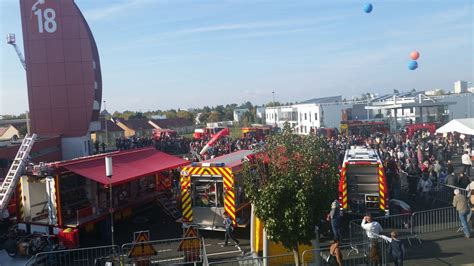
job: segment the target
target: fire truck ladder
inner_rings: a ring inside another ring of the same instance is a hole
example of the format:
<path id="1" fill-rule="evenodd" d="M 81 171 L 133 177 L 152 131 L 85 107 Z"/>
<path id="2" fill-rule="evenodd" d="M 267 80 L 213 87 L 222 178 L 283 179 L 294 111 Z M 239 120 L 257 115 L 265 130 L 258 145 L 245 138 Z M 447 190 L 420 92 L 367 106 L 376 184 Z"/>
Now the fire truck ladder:
<path id="1" fill-rule="evenodd" d="M 0 190 L 0 213 L 4 211 L 7 208 L 9 200 L 10 200 L 18 183 L 20 175 L 21 175 L 25 166 L 28 157 L 32 147 L 38 135 L 34 134 L 32 135 L 26 135 L 23 141 L 9 170 L 6 176 L 1 185 Z"/>
<path id="2" fill-rule="evenodd" d="M 181 219 L 181 214 L 177 208 L 176 205 L 176 201 L 171 199 L 165 194 L 167 193 L 160 193 L 158 197 L 158 202 L 159 204 L 168 216 L 169 216 L 175 220 L 178 220 L 180 217 Z"/>

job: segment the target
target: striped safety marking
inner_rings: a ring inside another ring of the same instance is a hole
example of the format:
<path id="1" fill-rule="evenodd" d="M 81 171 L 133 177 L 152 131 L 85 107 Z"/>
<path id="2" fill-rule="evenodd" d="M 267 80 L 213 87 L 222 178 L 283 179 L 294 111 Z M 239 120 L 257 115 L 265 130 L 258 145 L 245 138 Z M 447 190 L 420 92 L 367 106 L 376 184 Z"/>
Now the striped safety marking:
<path id="1" fill-rule="evenodd" d="M 379 163 L 379 169 L 378 173 L 379 177 L 379 194 L 380 194 L 379 198 L 380 202 L 379 201 L 379 206 L 381 210 L 385 211 L 385 205 L 386 199 L 385 194 L 386 196 L 386 191 L 384 183 L 384 176 L 383 169 L 383 165 Z"/>
<path id="2" fill-rule="evenodd" d="M 192 217 L 193 219 L 192 212 L 191 200 L 190 181 L 190 176 L 187 168 L 184 168 L 182 172 L 180 181 L 181 187 L 182 210 L 183 220 L 185 222 L 192 222 Z"/>
<path id="3" fill-rule="evenodd" d="M 222 176 L 224 185 L 225 196 L 224 201 L 224 210 L 229 216 L 232 220 L 234 224 L 236 224 L 235 209 L 235 197 L 234 180 L 234 176 L 230 168 L 224 167 L 186 167 L 182 169 L 181 180 L 181 185 L 183 212 L 183 219 L 188 221 L 192 221 L 192 213 L 190 193 L 190 176 Z M 183 187 L 183 181 L 185 178 L 185 182 Z M 182 174 L 187 174 L 186 176 Z M 189 208 L 186 206 L 190 206 Z"/>
<path id="4" fill-rule="evenodd" d="M 22 186 L 21 177 L 17 186 L 18 188 L 17 193 L 18 191 L 18 195 L 17 199 L 19 212 L 18 215 L 19 221 L 23 221 L 24 215 L 23 197 L 22 190 Z"/>
<path id="5" fill-rule="evenodd" d="M 343 183 L 342 200 L 342 205 L 343 209 L 347 209 L 348 207 L 348 199 L 347 190 L 346 173 L 346 168 L 344 165 L 341 172 L 341 176 Z"/>

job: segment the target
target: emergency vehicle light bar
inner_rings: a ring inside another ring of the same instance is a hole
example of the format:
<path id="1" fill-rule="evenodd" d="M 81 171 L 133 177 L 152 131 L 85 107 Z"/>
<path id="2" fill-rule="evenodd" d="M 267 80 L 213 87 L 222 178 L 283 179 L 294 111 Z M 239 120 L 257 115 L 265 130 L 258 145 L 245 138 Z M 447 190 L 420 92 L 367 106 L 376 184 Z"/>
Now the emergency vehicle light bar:
<path id="1" fill-rule="evenodd" d="M 225 163 L 202 163 L 194 162 L 190 165 L 192 165 L 192 167 L 200 167 L 198 166 L 205 167 L 224 167 L 225 165 Z"/>

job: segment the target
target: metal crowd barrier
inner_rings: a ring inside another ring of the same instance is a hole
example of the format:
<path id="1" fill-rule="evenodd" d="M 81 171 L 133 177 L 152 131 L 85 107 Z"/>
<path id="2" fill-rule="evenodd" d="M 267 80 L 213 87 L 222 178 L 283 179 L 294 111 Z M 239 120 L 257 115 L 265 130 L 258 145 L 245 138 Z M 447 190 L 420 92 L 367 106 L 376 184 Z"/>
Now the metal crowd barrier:
<path id="1" fill-rule="evenodd" d="M 389 233 L 396 230 L 400 239 L 407 239 L 411 246 L 412 231 L 413 225 L 412 218 L 412 214 L 408 213 L 406 214 L 394 215 L 377 217 L 373 217 L 372 220 L 378 222 L 382 227 L 384 232 Z M 362 220 L 358 219 L 359 220 L 352 220 L 349 225 L 349 232 L 350 244 L 353 250 L 357 253 L 359 253 L 359 249 L 355 246 L 362 243 L 367 243 L 369 240 L 367 236 L 366 232 L 361 226 Z"/>
<path id="2" fill-rule="evenodd" d="M 444 207 L 446 208 L 441 208 L 415 212 L 412 214 L 392 215 L 390 216 L 374 217 L 373 220 L 378 222 L 382 226 L 384 234 L 388 235 L 392 231 L 397 231 L 399 239 L 407 239 L 410 245 L 412 244 L 411 240 L 416 238 L 421 244 L 421 235 L 431 233 L 452 229 L 460 229 L 460 222 L 458 213 L 454 207 Z M 361 220 L 352 220 L 349 225 L 349 236 L 352 252 L 360 253 L 360 249 L 357 247 L 362 243 L 367 243 L 369 240 L 365 231 L 361 226 Z"/>
<path id="3" fill-rule="evenodd" d="M 277 265 L 277 266 L 282 265 L 280 266 L 287 265 L 294 265 L 294 257 L 292 253 L 286 254 L 264 257 L 246 257 L 232 260 L 228 260 L 213 262 L 209 262 L 208 266 L 211 265 L 218 266 L 216 265 L 228 266 L 232 266 L 253 265 L 264 265 L 264 260 L 266 265 L 272 266 Z"/>
<path id="4" fill-rule="evenodd" d="M 51 265 L 85 266 L 94 265 L 103 265 L 107 262 L 118 262 L 118 256 L 114 256 L 114 253 L 118 255 L 120 251 L 118 246 L 105 246 L 85 248 L 61 250 L 57 251 L 43 252 L 38 253 L 27 261 L 26 265 L 46 266 Z"/>
<path id="5" fill-rule="evenodd" d="M 468 196 L 468 192 L 465 188 L 461 188 L 444 184 L 438 184 L 438 186 L 434 188 L 432 192 L 433 202 L 435 203 L 438 201 L 440 201 L 448 204 L 451 205 L 453 200 L 454 195 L 454 191 L 455 189 L 459 189 L 461 194 L 467 197 Z"/>
<path id="6" fill-rule="evenodd" d="M 359 244 L 351 245 L 344 245 L 339 247 L 341 251 L 342 255 L 342 261 L 343 265 L 351 266 L 354 265 L 388 265 L 389 261 L 388 246 L 389 244 L 385 241 L 381 239 L 377 239 L 374 243 L 368 242 Z M 324 266 L 328 265 L 327 260 L 329 256 L 329 248 L 319 249 L 307 250 L 302 253 L 302 259 L 303 265 L 308 266 L 313 265 Z M 375 260 L 371 259 L 371 246 L 377 244 L 377 252 L 379 260 Z M 365 251 L 360 253 L 355 256 L 351 256 L 351 253 L 355 248 L 358 250 Z M 315 256 L 318 252 L 320 256 Z M 318 261 L 315 260 L 316 257 Z"/>
<path id="7" fill-rule="evenodd" d="M 191 237 L 187 238 L 181 238 L 133 243 L 129 243 L 122 245 L 121 250 L 122 250 L 121 263 L 132 265 L 132 264 L 146 261 L 152 264 L 164 265 L 171 264 L 175 265 L 191 263 L 201 263 L 203 260 L 203 246 L 200 238 L 196 237 Z"/>
<path id="8" fill-rule="evenodd" d="M 423 234 L 430 233 L 438 232 L 440 231 L 459 228 L 461 226 L 458 213 L 454 207 L 447 207 L 443 208 L 421 211 L 413 213 L 412 218 L 413 229 L 412 230 L 412 236 L 419 239 L 419 236 Z"/>

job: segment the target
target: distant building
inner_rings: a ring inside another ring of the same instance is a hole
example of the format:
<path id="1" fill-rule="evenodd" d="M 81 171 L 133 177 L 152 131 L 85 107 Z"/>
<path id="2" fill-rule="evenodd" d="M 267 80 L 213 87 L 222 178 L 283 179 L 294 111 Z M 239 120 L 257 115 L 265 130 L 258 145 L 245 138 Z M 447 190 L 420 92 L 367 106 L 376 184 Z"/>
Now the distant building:
<path id="1" fill-rule="evenodd" d="M 9 140 L 15 140 L 20 138 L 20 134 L 19 129 L 17 129 L 14 125 L 10 124 L 10 125 L 0 127 L 0 141 Z"/>
<path id="2" fill-rule="evenodd" d="M 100 130 L 94 131 L 96 132 L 91 133 L 91 139 L 94 144 L 97 140 L 100 143 L 104 143 L 108 146 L 115 146 L 115 139 L 125 137 L 125 133 L 124 129 L 120 127 L 115 123 L 113 121 L 106 119 L 104 119 L 100 121 L 101 125 L 100 126 Z"/>
<path id="3" fill-rule="evenodd" d="M 293 128 L 296 133 L 305 135 L 318 128 L 323 127 L 331 128 L 338 127 L 341 121 L 342 110 L 353 107 L 351 103 L 346 103 L 342 101 L 342 96 L 332 96 L 334 97 L 315 98 L 301 103 L 288 106 L 269 107 L 265 109 L 265 123 L 268 125 L 283 127 L 286 122 Z"/>
<path id="4" fill-rule="evenodd" d="M 157 120 L 166 119 L 167 117 L 167 116 L 163 114 L 164 115 L 152 115 L 151 118 Z"/>
<path id="5" fill-rule="evenodd" d="M 242 117 L 244 113 L 249 111 L 249 109 L 247 108 L 241 108 L 239 109 L 234 109 L 233 114 L 234 120 L 232 121 L 236 122 L 240 122 L 242 121 Z"/>
<path id="6" fill-rule="evenodd" d="M 437 101 L 444 101 L 451 102 L 454 104 L 449 105 L 448 108 L 449 120 L 463 118 L 474 118 L 474 93 L 470 92 L 465 93 L 455 94 L 450 94 L 435 96 L 430 96 Z"/>
<path id="7" fill-rule="evenodd" d="M 401 93 L 397 95 L 391 94 L 385 95 L 375 99 L 365 106 L 365 109 L 372 112 L 373 118 L 389 122 L 393 130 L 407 124 L 414 123 L 437 122 L 447 122 L 449 119 L 449 107 L 455 104 L 455 102 L 441 100 L 433 96 L 428 97 L 422 92 L 409 92 L 407 93 Z"/>
<path id="8" fill-rule="evenodd" d="M 234 123 L 233 121 L 221 121 L 217 122 L 210 122 L 205 125 L 209 128 L 224 127 L 231 127 L 235 124 Z"/>
<path id="9" fill-rule="evenodd" d="M 118 126 L 124 130 L 124 136 L 127 137 L 151 137 L 153 132 L 154 127 L 150 124 L 149 125 L 148 119 L 144 118 L 145 119 L 128 119 L 130 120 L 117 119 L 116 122 L 117 126 Z"/>
<path id="10" fill-rule="evenodd" d="M 433 89 L 435 90 L 431 90 L 425 91 L 425 95 L 430 96 L 441 95 L 445 94 L 444 90 L 440 89 Z"/>
<path id="11" fill-rule="evenodd" d="M 458 94 L 460 93 L 464 93 L 468 91 L 468 83 L 467 81 L 463 81 L 459 80 L 454 82 L 454 92 Z"/>
<path id="12" fill-rule="evenodd" d="M 257 107 L 256 110 L 256 115 L 257 119 L 260 119 L 264 121 L 265 119 L 265 109 L 267 108 L 263 107 Z"/>

